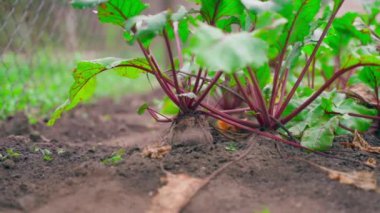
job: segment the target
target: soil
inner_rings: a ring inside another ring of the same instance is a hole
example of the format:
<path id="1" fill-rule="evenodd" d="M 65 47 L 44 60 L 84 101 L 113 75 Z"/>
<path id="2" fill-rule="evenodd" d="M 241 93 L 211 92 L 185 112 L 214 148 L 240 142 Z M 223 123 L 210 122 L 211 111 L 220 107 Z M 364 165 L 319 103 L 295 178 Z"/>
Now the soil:
<path id="1" fill-rule="evenodd" d="M 248 147 L 247 143 L 253 143 L 254 148 L 248 156 L 230 167 L 214 179 L 193 198 L 183 211 L 187 213 L 196 212 L 261 212 L 266 209 L 272 212 L 380 212 L 380 194 L 341 184 L 328 178 L 326 173 L 299 158 L 306 159 L 317 164 L 342 171 L 373 171 L 380 182 L 379 167 L 371 168 L 357 162 L 363 162 L 370 157 L 376 158 L 380 163 L 380 156 L 342 147 L 341 143 L 353 140 L 350 136 L 337 138 L 329 154 L 350 160 L 341 160 L 308 153 L 258 136 L 235 142 L 214 133 L 214 143 L 200 143 L 174 144 L 172 150 L 163 160 L 151 159 L 142 157 L 141 150 L 143 146 L 160 141 L 170 127 L 170 124 L 157 124 L 148 115 L 140 116 L 136 115 L 136 110 L 144 101 L 151 99 L 151 95 L 127 97 L 119 102 L 105 100 L 79 107 L 73 111 L 65 114 L 54 127 L 47 127 L 43 124 L 29 125 L 25 117 L 19 114 L 2 123 L 0 129 L 0 153 L 4 156 L 10 148 L 22 155 L 0 162 L 0 212 L 143 212 L 148 209 L 152 198 L 161 185 L 160 179 L 164 174 L 160 168 L 161 162 L 165 170 L 175 173 L 185 173 L 192 176 L 203 178 L 233 159 Z M 104 165 L 101 161 L 122 148 L 126 151 L 123 161 L 116 165 Z M 372 145 L 380 146 L 380 140 L 369 134 L 366 138 Z M 53 159 L 49 161 L 44 160 L 42 152 L 46 149 L 51 152 Z M 227 149 L 233 143 L 237 149 Z"/>

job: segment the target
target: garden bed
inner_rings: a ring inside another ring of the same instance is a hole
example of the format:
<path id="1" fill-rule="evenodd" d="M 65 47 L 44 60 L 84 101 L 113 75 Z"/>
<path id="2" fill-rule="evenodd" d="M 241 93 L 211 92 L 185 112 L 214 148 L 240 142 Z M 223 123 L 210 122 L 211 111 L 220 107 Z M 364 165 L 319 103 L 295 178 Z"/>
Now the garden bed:
<path id="1" fill-rule="evenodd" d="M 196 194 L 189 204 L 184 208 L 182 212 L 261 212 L 266 209 L 272 212 L 380 212 L 380 194 L 363 190 L 331 180 L 325 172 L 306 161 L 314 162 L 322 166 L 341 171 L 373 171 L 380 182 L 379 165 L 372 169 L 354 161 L 364 162 L 370 157 L 380 160 L 379 156 L 343 147 L 340 142 L 348 142 L 353 139 L 349 137 L 337 138 L 329 154 L 349 159 L 345 161 L 308 153 L 258 136 L 236 142 L 231 150 L 231 141 L 217 134 L 213 144 L 174 145 L 172 151 L 162 160 L 141 157 L 141 148 L 148 144 L 158 142 L 170 125 L 157 125 L 149 116 L 136 116 L 136 111 L 142 101 L 157 94 L 147 97 L 136 96 L 127 98 L 118 103 L 108 100 L 102 100 L 97 103 L 79 107 L 66 115 L 53 127 L 47 127 L 42 124 L 30 126 L 21 114 L 9 119 L 2 124 L 0 132 L 0 153 L 4 154 L 10 148 L 22 156 L 1 162 L 0 171 L 0 212 L 145 212 L 149 207 L 152 199 L 162 185 L 160 181 L 164 174 L 160 166 L 162 161 L 163 169 L 173 173 L 183 173 L 203 179 L 248 148 L 248 143 L 253 142 L 253 149 L 246 157 L 229 167 Z M 102 161 L 121 148 L 127 149 L 123 159 L 118 165 L 105 165 Z M 369 134 L 366 138 L 371 145 L 380 146 L 380 140 Z M 45 148 L 51 152 L 53 160 L 43 160 Z"/>

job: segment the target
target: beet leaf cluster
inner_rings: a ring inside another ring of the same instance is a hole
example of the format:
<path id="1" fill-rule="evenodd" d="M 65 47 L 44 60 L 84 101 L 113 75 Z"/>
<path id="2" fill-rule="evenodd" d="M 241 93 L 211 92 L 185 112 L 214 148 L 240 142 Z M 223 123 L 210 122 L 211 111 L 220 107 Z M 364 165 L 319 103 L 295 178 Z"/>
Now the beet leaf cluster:
<path id="1" fill-rule="evenodd" d="M 72 0 L 73 8 L 95 10 L 100 22 L 120 26 L 125 42 L 131 45 L 135 45 L 141 50 L 141 57 L 132 59 L 106 58 L 79 62 L 73 73 L 75 81 L 70 90 L 68 100 L 55 111 L 48 124 L 53 125 L 63 112 L 70 110 L 80 102 L 89 99 L 94 91 L 97 75 L 104 72 L 112 72 L 131 79 L 148 76 L 153 77 L 166 96 L 160 105 L 161 109 L 144 103 L 140 108 L 139 113 L 147 112 L 159 122 L 174 122 L 178 116 L 191 113 L 200 113 L 241 130 L 258 134 L 296 146 L 318 151 L 328 150 L 332 145 L 334 136 L 355 131 L 363 132 L 376 130 L 379 126 L 380 116 L 379 90 L 380 82 L 380 25 L 379 21 L 380 5 L 378 1 L 364 5 L 365 13 L 350 12 L 340 15 L 340 9 L 345 2 L 341 0 L 324 1 L 320 0 L 191 0 L 195 7 L 190 9 L 180 6 L 177 11 L 168 10 L 152 15 L 143 13 L 149 7 L 141 0 Z M 161 63 L 151 49 L 159 42 L 163 43 L 160 53 L 167 55 L 168 63 Z M 289 136 L 292 140 L 280 137 L 277 133 Z M 367 97 L 357 90 L 367 90 Z"/>

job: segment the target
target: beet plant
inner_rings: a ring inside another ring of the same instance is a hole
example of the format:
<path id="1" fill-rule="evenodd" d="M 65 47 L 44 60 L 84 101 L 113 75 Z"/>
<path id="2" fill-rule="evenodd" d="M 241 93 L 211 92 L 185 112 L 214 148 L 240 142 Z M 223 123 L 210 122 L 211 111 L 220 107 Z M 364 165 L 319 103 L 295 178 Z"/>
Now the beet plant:
<path id="1" fill-rule="evenodd" d="M 240 129 L 268 137 L 295 146 L 312 150 L 323 151 L 331 147 L 335 134 L 346 134 L 356 130 L 366 132 L 379 118 L 379 74 L 380 68 L 379 43 L 378 2 L 366 5 L 367 14 L 360 14 L 352 12 L 337 17 L 344 0 L 323 1 L 319 0 L 276 0 L 270 1 L 248 0 L 192 0 L 198 7 L 189 10 L 182 6 L 175 12 L 169 10 L 153 15 L 140 15 L 149 6 L 140 0 L 72 0 L 73 7 L 81 9 L 95 8 L 100 22 L 113 24 L 122 28 L 125 41 L 129 44 L 138 46 L 142 54 L 141 58 L 128 59 L 108 58 L 79 62 L 73 73 L 75 81 L 70 90 L 68 100 L 56 110 L 49 122 L 52 126 L 64 111 L 72 110 L 80 101 L 90 98 L 94 90 L 96 75 L 105 72 L 114 72 L 124 77 L 135 78 L 143 74 L 152 75 L 166 96 L 163 106 L 164 110 L 156 110 L 147 104 L 140 106 L 139 113 L 148 112 L 159 122 L 173 122 L 169 141 L 184 141 L 183 136 L 190 131 L 193 138 L 202 135 L 199 140 L 212 141 L 211 135 L 207 130 L 208 122 L 205 118 L 210 117 Z M 377 103 L 376 107 L 364 105 L 342 91 L 360 81 L 368 84 L 375 94 Z M 165 48 L 161 52 L 166 53 L 170 66 L 160 64 L 152 50 L 155 42 L 163 42 Z M 281 138 L 277 133 L 286 133 L 292 140 Z M 177 113 L 170 117 L 163 112 L 170 112 Z M 204 129 L 201 134 L 193 129 Z"/>

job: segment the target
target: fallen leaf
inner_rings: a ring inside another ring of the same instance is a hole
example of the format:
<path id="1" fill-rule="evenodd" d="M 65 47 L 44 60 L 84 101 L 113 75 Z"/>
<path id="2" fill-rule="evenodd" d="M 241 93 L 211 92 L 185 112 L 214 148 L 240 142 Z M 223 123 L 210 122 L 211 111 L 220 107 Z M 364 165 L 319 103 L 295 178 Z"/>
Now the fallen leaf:
<path id="1" fill-rule="evenodd" d="M 174 174 L 167 172 L 164 179 L 167 184 L 159 189 L 157 194 L 153 198 L 151 206 L 148 213 L 158 213 L 162 212 L 169 213 L 178 213 L 189 201 L 196 193 L 207 181 L 206 179 L 202 179 L 191 177 L 187 175 L 183 174 Z"/>
<path id="2" fill-rule="evenodd" d="M 374 92 L 371 90 L 372 89 L 364 84 L 356 84 L 347 89 L 347 94 L 356 98 L 360 99 L 360 101 L 364 102 L 370 105 L 375 106 L 377 105 L 377 101 Z"/>
<path id="3" fill-rule="evenodd" d="M 375 168 L 377 164 L 377 162 L 375 158 L 368 158 L 365 163 L 367 165 L 373 168 Z"/>
<path id="4" fill-rule="evenodd" d="M 361 171 L 345 172 L 338 171 L 330 169 L 324 167 L 324 170 L 328 171 L 328 175 L 330 179 L 339 181 L 339 182 L 343 184 L 352 185 L 357 187 L 368 191 L 377 189 L 377 184 L 375 174 L 372 172 Z"/>
<path id="5" fill-rule="evenodd" d="M 374 172 L 360 171 L 344 172 L 331 169 L 321 166 L 317 164 L 304 159 L 299 159 L 306 162 L 328 173 L 328 177 L 333 180 L 336 180 L 343 184 L 351 185 L 364 190 L 371 191 L 375 191 L 379 193 L 380 193 L 380 188 L 377 187 L 377 180 Z"/>
<path id="6" fill-rule="evenodd" d="M 352 144 L 354 147 L 367 152 L 380 154 L 380 147 L 375 147 L 370 145 L 358 132 L 359 131 L 355 131 L 354 136 L 354 140 L 353 138 Z"/>
<path id="7" fill-rule="evenodd" d="M 155 159 L 161 159 L 167 154 L 171 151 L 172 147 L 170 145 L 166 145 L 154 144 L 153 145 L 149 145 L 143 148 L 142 155 L 145 157 L 147 157 Z"/>

